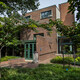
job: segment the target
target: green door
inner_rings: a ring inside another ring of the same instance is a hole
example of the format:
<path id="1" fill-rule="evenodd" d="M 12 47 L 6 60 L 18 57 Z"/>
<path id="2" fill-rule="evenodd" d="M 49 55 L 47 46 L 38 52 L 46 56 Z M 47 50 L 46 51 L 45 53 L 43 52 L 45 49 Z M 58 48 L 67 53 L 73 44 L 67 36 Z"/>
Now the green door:
<path id="1" fill-rule="evenodd" d="M 25 52 L 24 55 L 25 59 L 29 59 L 27 60 L 32 59 L 33 59 L 33 54 L 36 50 L 36 43 L 26 43 L 25 46 L 25 50 L 24 48 Z"/>

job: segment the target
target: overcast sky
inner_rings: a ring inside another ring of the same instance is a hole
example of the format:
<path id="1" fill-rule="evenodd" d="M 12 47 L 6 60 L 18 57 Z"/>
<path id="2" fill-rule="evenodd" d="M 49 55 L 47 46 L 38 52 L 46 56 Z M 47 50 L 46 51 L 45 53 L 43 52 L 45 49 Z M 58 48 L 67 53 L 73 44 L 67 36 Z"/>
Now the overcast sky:
<path id="1" fill-rule="evenodd" d="M 40 4 L 39 9 L 53 5 L 57 5 L 58 7 L 58 4 L 64 3 L 68 1 L 69 0 L 39 0 Z"/>

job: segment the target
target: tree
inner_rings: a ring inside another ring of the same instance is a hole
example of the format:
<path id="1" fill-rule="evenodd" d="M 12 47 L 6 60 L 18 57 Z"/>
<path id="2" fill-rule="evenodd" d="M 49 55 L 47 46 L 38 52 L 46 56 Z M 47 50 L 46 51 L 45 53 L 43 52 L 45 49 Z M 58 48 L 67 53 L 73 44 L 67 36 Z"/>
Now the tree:
<path id="1" fill-rule="evenodd" d="M 77 15 L 76 16 L 77 20 L 80 20 L 80 0 L 68 0 L 69 4 L 70 4 L 69 8 L 69 12 L 75 13 L 73 12 L 77 11 Z"/>
<path id="2" fill-rule="evenodd" d="M 0 1 L 0 13 L 3 14 L 3 12 L 7 9 L 9 8 L 4 4 L 4 3 Z"/>
<path id="3" fill-rule="evenodd" d="M 34 28 L 37 27 L 34 23 L 28 23 L 28 25 L 25 19 L 23 19 L 25 18 L 19 15 L 17 17 L 16 13 L 18 13 L 18 11 L 21 11 L 23 15 L 28 12 L 26 11 L 29 10 L 33 10 L 38 8 L 39 4 L 38 0 L 0 0 L 0 14 L 5 14 L 3 15 L 7 14 L 8 16 L 8 18 L 4 17 L 5 18 L 0 18 L 0 61 L 1 59 L 1 50 L 2 50 L 4 46 L 15 45 L 19 44 L 20 40 L 19 40 L 17 35 L 16 34 L 23 28 L 27 27 L 33 30 L 37 30 Z M 0 76 L 1 78 L 1 74 L 0 72 Z M 15 13 L 15 14 L 14 16 L 13 13 Z"/>
<path id="4" fill-rule="evenodd" d="M 0 0 L 0 12 L 1 14 L 5 14 L 6 13 L 7 14 L 9 18 L 7 18 L 5 17 L 3 21 L 2 21 L 1 19 L 1 24 L 3 22 L 4 24 L 5 25 L 0 24 L 1 28 L 0 26 L 1 31 L 0 32 L 1 32 L 0 35 L 1 35 L 0 40 L 1 44 L 0 42 L 0 48 L 1 46 L 0 51 L 1 51 L 4 46 L 3 43 L 7 45 L 7 44 L 3 42 L 5 39 L 8 40 L 6 38 L 10 37 L 10 35 L 12 35 L 14 33 L 14 29 L 16 25 L 14 24 L 23 24 L 18 26 L 25 26 L 28 25 L 26 26 L 32 29 L 33 30 L 37 30 L 33 28 L 31 28 L 32 26 L 35 27 L 37 27 L 33 24 L 31 22 L 29 26 L 25 21 L 27 21 L 23 18 L 25 17 L 20 16 L 18 13 L 18 11 L 21 11 L 23 15 L 24 14 L 28 11 L 26 10 L 33 10 L 37 9 L 39 5 L 39 1 L 37 0 Z M 10 34 L 10 33 L 8 30 L 8 28 L 12 29 L 13 29 L 13 33 Z M 6 31 L 8 31 L 9 33 L 6 33 L 5 30 L 6 28 L 7 30 Z M 18 28 L 21 28 L 19 27 L 18 27 L 17 26 L 17 30 L 20 30 Z M 18 15 L 19 16 L 16 16 L 16 12 Z M 23 20 L 24 22 L 25 23 L 22 22 Z M 14 16 L 13 14 L 14 12 Z M 4 33 L 4 37 L 3 35 Z M 12 25 L 12 28 L 11 27 Z M 16 35 L 16 32 L 15 33 Z"/>
<path id="5" fill-rule="evenodd" d="M 73 47 L 74 59 L 74 67 L 75 65 L 75 52 L 77 51 L 75 51 L 78 44 L 79 42 L 80 44 L 80 23 L 76 23 L 76 22 L 72 25 L 74 26 L 68 26 L 64 25 L 62 21 L 58 20 L 52 21 L 51 19 L 51 23 L 49 23 L 54 25 L 55 24 L 57 30 L 61 36 L 65 36 L 66 38 L 71 39 L 69 40 L 73 43 Z M 63 56 L 64 58 L 64 53 Z"/>
<path id="6" fill-rule="evenodd" d="M 65 37 L 70 38 L 74 45 L 78 45 L 76 44 L 80 43 L 80 23 L 74 22 L 72 26 L 70 26 L 64 25 L 62 21 L 58 19 L 59 20 L 51 21 L 51 25 L 52 23 L 54 25 L 55 23 L 57 31 L 59 32 L 61 36 L 67 36 Z"/>
<path id="7" fill-rule="evenodd" d="M 7 17 L 1 18 L 0 19 L 1 23 L 0 21 L 0 59 L 1 57 L 1 50 L 2 50 L 4 46 L 15 45 L 19 44 L 20 43 L 20 39 L 18 38 L 18 34 L 21 30 L 25 28 L 28 29 L 35 31 L 37 31 L 36 27 L 37 29 L 37 27 L 41 27 L 48 30 L 48 31 L 52 31 L 52 27 L 48 27 L 51 25 L 41 24 L 39 24 L 39 23 L 33 20 L 29 20 L 29 21 L 28 23 L 24 17 L 19 15 L 18 13 L 14 13 L 13 15 L 8 18 Z"/>
<path id="8" fill-rule="evenodd" d="M 11 12 L 14 11 L 18 11 L 16 12 L 21 11 L 23 15 L 24 14 L 27 13 L 28 10 L 34 10 L 38 8 L 39 4 L 39 0 L 0 0 L 1 3 L 5 4 L 6 7 L 7 5 L 8 9 L 4 9 L 4 6 L 1 4 L 0 10 L 0 13 L 4 13 L 4 10 L 10 17 Z M 2 9 L 3 7 L 3 10 L 1 10 Z"/>
<path id="9" fill-rule="evenodd" d="M 18 9 L 19 10 L 23 11 L 25 9 L 22 7 L 27 6 L 24 8 L 28 8 L 26 9 L 28 10 L 32 9 L 33 10 L 37 8 L 39 4 L 38 1 L 39 0 L 20 0 L 22 1 L 16 0 L 0 0 L 2 1 L 1 4 L 3 9 L 3 5 L 5 5 L 5 9 L 1 11 L 4 12 L 4 10 L 6 10 L 10 9 L 11 11 L 9 12 L 13 11 L 14 12 L 9 14 L 11 15 L 7 17 L 9 18 L 3 17 L 5 18 L 0 18 L 1 23 L 0 26 L 1 24 L 0 31 L 1 29 L 0 33 L 1 37 L 0 35 L 0 52 L 4 46 L 14 45 L 14 41 L 13 43 L 14 40 L 17 45 L 18 41 L 17 37 L 19 37 L 15 34 L 24 28 L 30 29 L 36 31 L 37 31 L 37 26 L 40 27 L 47 29 L 49 31 L 53 30 L 50 28 L 52 27 L 48 27 L 51 25 L 46 24 L 48 25 L 44 24 L 38 24 L 40 23 L 33 21 L 35 20 L 29 20 L 29 22 L 27 22 L 24 16 L 20 16 L 18 13 Z M 25 3 L 23 6 L 24 1 Z"/>

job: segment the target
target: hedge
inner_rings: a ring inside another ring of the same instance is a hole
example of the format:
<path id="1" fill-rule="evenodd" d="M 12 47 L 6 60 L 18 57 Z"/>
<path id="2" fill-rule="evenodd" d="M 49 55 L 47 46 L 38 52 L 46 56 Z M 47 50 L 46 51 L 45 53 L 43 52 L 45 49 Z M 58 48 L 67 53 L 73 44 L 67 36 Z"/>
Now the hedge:
<path id="1" fill-rule="evenodd" d="M 64 57 L 64 64 L 74 64 L 74 58 L 72 57 Z M 52 63 L 58 63 L 62 64 L 63 62 L 63 57 L 57 56 L 57 57 L 52 59 L 51 62 Z M 80 57 L 76 57 L 78 58 L 75 58 L 75 63 L 76 65 L 80 65 Z"/>

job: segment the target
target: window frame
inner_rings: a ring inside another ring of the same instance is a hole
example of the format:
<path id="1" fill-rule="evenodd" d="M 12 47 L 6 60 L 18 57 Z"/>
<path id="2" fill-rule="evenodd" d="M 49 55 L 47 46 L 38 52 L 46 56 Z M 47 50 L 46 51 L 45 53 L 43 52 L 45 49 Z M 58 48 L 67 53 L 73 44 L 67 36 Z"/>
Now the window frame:
<path id="1" fill-rule="evenodd" d="M 52 10 L 47 10 L 49 11 L 44 11 L 40 13 L 40 19 L 43 19 L 53 17 L 52 16 Z M 51 14 L 50 14 L 45 17 L 44 18 L 42 17 L 42 13 L 45 15 L 46 12 L 48 12 L 51 11 L 50 13 L 51 13 Z"/>
<path id="2" fill-rule="evenodd" d="M 33 34 L 33 40 L 36 40 L 36 37 L 37 35 L 42 36 L 44 37 L 44 33 L 39 33 L 37 34 Z"/>
<path id="3" fill-rule="evenodd" d="M 30 15 L 25 17 L 27 21 L 30 21 L 28 20 L 32 17 Z M 29 17 L 28 19 L 26 18 Z"/>

